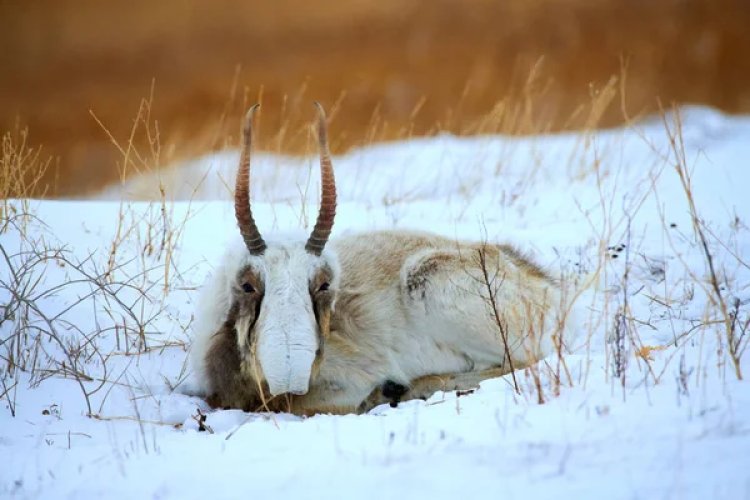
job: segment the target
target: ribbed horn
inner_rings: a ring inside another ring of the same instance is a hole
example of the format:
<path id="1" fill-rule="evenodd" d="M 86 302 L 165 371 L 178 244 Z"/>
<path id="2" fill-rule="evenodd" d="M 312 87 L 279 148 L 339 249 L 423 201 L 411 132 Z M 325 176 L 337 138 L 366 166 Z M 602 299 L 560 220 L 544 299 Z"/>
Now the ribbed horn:
<path id="1" fill-rule="evenodd" d="M 266 245 L 257 227 L 252 215 L 249 196 L 250 186 L 250 157 L 252 141 L 252 123 L 254 114 L 260 105 L 256 103 L 247 111 L 244 122 L 242 144 L 239 167 L 237 173 L 235 191 L 235 212 L 238 225 L 248 251 L 253 255 L 261 255 L 266 250 Z"/>
<path id="2" fill-rule="evenodd" d="M 334 221 L 336 209 L 336 192 L 335 179 L 328 145 L 326 115 L 321 103 L 315 102 L 318 114 L 318 137 L 320 156 L 321 182 L 321 202 L 317 221 L 305 247 L 308 252 L 320 256 L 330 236 Z"/>

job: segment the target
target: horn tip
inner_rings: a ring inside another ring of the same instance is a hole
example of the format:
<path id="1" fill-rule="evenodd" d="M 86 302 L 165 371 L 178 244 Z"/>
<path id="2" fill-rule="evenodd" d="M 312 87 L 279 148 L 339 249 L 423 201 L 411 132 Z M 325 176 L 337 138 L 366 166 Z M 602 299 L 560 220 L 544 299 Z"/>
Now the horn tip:
<path id="1" fill-rule="evenodd" d="M 319 115 L 324 118 L 325 118 L 326 114 L 324 108 L 320 102 L 318 101 L 313 101 L 313 105 L 315 106 L 317 110 Z"/>
<path id="2" fill-rule="evenodd" d="M 254 115 L 258 108 L 260 108 L 260 103 L 256 103 L 249 108 L 248 109 L 245 115 L 245 122 L 246 126 L 251 123 Z"/>
<path id="3" fill-rule="evenodd" d="M 250 139 L 250 135 L 252 128 L 252 124 L 254 115 L 256 111 L 260 106 L 260 103 L 256 103 L 248 109 L 245 115 L 243 127 L 244 142 L 249 143 Z"/>

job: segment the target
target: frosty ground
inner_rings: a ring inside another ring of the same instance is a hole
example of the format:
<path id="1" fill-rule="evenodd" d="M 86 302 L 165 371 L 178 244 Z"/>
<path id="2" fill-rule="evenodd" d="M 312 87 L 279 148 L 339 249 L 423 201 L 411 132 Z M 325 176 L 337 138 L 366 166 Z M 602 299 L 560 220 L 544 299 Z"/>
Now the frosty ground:
<path id="1" fill-rule="evenodd" d="M 520 138 L 493 136 L 462 138 L 447 136 L 376 145 L 334 158 L 340 202 L 333 236 L 379 228 L 416 228 L 462 239 L 511 242 L 538 260 L 552 275 L 563 278 L 598 275 L 597 283 L 579 298 L 578 335 L 571 352 L 515 374 L 517 391 L 510 376 L 486 381 L 474 394 L 438 393 L 429 400 L 377 408 L 366 415 L 300 417 L 211 410 L 201 399 L 187 395 L 192 379 L 186 360 L 199 286 L 237 232 L 230 202 L 236 151 L 196 159 L 177 171 L 142 176 L 86 201 L 13 201 L 0 240 L 3 264 L 0 268 L 0 372 L 2 380 L 0 495 L 27 498 L 151 497 L 158 498 L 236 497 L 447 498 L 750 498 L 750 390 L 737 371 L 750 378 L 750 355 L 745 353 L 750 307 L 750 200 L 744 191 L 750 183 L 750 117 L 728 117 L 708 108 L 684 108 L 680 135 L 675 117 L 655 118 L 617 130 Z M 307 228 L 318 201 L 316 161 L 256 153 L 253 159 L 253 207 L 263 235 Z M 688 191 L 679 178 L 678 168 L 692 177 Z M 200 412 L 209 430 L 199 431 Z M 694 201 L 697 219 L 691 213 L 688 194 Z M 156 202 L 120 201 L 152 197 Z"/>

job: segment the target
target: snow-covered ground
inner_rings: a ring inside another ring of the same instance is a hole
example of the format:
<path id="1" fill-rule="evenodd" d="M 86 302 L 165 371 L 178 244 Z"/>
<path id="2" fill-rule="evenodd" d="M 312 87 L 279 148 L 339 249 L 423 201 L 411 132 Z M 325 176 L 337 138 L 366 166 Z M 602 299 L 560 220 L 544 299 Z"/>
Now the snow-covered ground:
<path id="1" fill-rule="evenodd" d="M 556 276 L 602 271 L 597 286 L 580 297 L 578 350 L 540 365 L 541 396 L 530 369 L 516 374 L 522 389 L 517 395 L 509 377 L 487 381 L 473 394 L 440 393 L 427 400 L 377 408 L 366 415 L 300 417 L 210 410 L 204 402 L 180 391 L 191 380 L 186 358 L 198 287 L 236 233 L 230 194 L 236 151 L 200 158 L 177 171 L 138 179 L 104 192 L 99 201 L 8 202 L 34 216 L 6 215 L 0 239 L 0 403 L 0 496 L 59 498 L 212 498 L 248 496 L 254 498 L 750 498 L 750 387 L 737 377 L 726 335 L 730 327 L 740 350 L 748 345 L 750 308 L 750 196 L 750 117 L 728 117 L 706 108 L 688 108 L 682 111 L 684 147 L 673 147 L 659 118 L 626 129 L 522 138 L 445 136 L 372 146 L 334 159 L 340 203 L 333 236 L 376 228 L 419 228 L 458 238 L 511 242 L 530 253 Z M 253 158 L 253 210 L 264 234 L 303 227 L 314 217 L 318 191 L 316 159 L 297 159 L 258 154 Z M 703 245 L 695 232 L 686 194 L 674 164 L 687 166 L 693 197 L 725 311 L 719 303 Z M 119 203 L 120 198 L 154 196 L 160 177 L 174 203 Z M 750 353 L 738 363 L 746 380 L 750 375 Z M 212 432 L 197 430 L 200 410 Z"/>

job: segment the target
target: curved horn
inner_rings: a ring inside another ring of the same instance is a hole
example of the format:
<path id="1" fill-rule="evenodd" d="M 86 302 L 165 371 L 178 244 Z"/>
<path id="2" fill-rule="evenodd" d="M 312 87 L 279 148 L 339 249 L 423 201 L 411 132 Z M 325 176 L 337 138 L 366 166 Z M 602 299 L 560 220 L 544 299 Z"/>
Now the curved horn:
<path id="1" fill-rule="evenodd" d="M 239 167 L 237 173 L 235 191 L 235 213 L 238 225 L 248 251 L 253 255 L 261 255 L 266 250 L 266 245 L 257 227 L 252 215 L 249 196 L 250 170 L 250 156 L 252 140 L 252 124 L 253 116 L 260 104 L 256 104 L 247 111 L 244 122 L 242 145 Z"/>
<path id="2" fill-rule="evenodd" d="M 304 248 L 310 253 L 320 256 L 328 240 L 333 226 L 336 209 L 336 191 L 334 174 L 328 146 L 326 116 L 323 108 L 320 103 L 315 102 L 318 114 L 318 138 L 320 154 L 321 182 L 321 202 L 318 217 L 313 230 Z"/>

